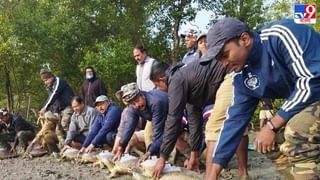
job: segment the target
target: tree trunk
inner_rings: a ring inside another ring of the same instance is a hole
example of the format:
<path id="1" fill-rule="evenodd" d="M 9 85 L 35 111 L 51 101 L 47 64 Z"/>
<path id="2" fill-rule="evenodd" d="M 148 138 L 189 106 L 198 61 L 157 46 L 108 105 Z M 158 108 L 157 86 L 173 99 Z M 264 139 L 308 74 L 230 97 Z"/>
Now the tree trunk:
<path id="1" fill-rule="evenodd" d="M 9 111 L 14 111 L 14 105 L 13 96 L 12 89 L 10 81 L 10 73 L 8 69 L 7 64 L 5 64 L 4 67 L 4 77 L 5 85 L 7 96 L 7 104 L 8 102 L 7 106 Z"/>
<path id="2" fill-rule="evenodd" d="M 172 64 L 175 64 L 177 61 L 178 56 L 179 52 L 179 48 L 180 40 L 178 32 L 180 27 L 180 23 L 181 19 L 176 19 L 178 20 L 175 20 L 173 27 L 173 33 L 172 31 L 173 41 L 173 48 L 171 54 L 171 58 L 170 56 Z"/>
<path id="3" fill-rule="evenodd" d="M 175 17 L 174 20 L 173 28 L 172 32 L 173 40 L 173 47 L 171 55 L 171 60 L 172 64 L 176 63 L 177 61 L 178 56 L 179 52 L 179 48 L 180 40 L 178 32 L 180 28 L 181 21 L 183 17 L 183 12 L 185 8 L 191 1 L 189 0 L 181 0 L 181 1 L 177 8 L 176 8 L 179 13 L 180 11 L 180 16 Z"/>

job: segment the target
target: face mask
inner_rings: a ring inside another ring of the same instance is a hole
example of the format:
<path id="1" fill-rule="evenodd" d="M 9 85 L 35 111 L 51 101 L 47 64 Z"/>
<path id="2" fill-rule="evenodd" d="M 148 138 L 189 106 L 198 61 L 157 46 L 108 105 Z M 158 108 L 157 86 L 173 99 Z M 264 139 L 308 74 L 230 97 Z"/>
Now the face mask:
<path id="1" fill-rule="evenodd" d="M 93 74 L 87 74 L 86 77 L 87 80 L 89 80 L 93 78 L 94 77 Z"/>

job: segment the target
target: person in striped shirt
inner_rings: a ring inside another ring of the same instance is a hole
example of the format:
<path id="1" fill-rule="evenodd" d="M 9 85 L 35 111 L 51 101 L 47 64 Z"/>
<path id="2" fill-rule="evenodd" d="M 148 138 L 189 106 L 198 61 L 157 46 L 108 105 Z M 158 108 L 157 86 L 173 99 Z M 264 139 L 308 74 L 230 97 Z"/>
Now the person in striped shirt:
<path id="1" fill-rule="evenodd" d="M 227 69 L 236 73 L 233 79 L 233 89 L 234 93 L 233 100 L 217 142 L 213 156 L 213 164 L 207 179 L 217 179 L 223 167 L 225 167 L 235 152 L 241 138 L 258 104 L 260 98 L 266 98 L 275 99 L 280 98 L 286 100 L 272 119 L 268 121 L 258 134 L 255 141 L 256 151 L 263 153 L 271 151 L 277 130 L 286 124 L 285 133 L 285 142 L 281 145 L 280 149 L 288 158 L 292 165 L 291 172 L 298 179 L 319 178 L 319 165 L 320 143 L 319 138 L 320 120 L 319 116 L 320 112 L 320 34 L 306 25 L 296 24 L 291 18 L 273 22 L 265 26 L 258 32 L 250 32 L 246 23 L 234 18 L 223 18 L 212 26 L 208 33 L 208 52 L 200 61 L 205 64 L 215 58 L 224 64 Z"/>

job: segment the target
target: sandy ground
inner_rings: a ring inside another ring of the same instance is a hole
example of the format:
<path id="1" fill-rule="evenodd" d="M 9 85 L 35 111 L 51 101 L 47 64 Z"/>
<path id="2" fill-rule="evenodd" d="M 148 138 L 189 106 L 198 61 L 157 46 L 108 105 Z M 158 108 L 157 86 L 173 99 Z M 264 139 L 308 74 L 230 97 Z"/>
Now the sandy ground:
<path id="1" fill-rule="evenodd" d="M 44 157 L 35 158 L 31 160 L 24 159 L 18 158 L 4 160 L 0 161 L 0 169 L 1 179 L 24 180 L 36 180 L 40 179 L 45 180 L 53 180 L 57 179 L 66 180 L 74 180 L 95 179 L 99 180 L 106 179 L 107 173 L 106 169 L 101 169 L 97 167 L 93 167 L 89 164 L 77 164 L 69 162 L 59 162 L 56 158 L 49 156 L 42 156 Z M 131 179 L 130 175 L 125 178 L 124 176 L 119 178 L 113 178 L 117 180 L 124 179 Z"/>
<path id="2" fill-rule="evenodd" d="M 23 159 L 21 157 L 10 159 L 0 160 L 0 179 L 8 180 L 12 179 L 13 180 L 53 180 L 57 179 L 66 180 L 72 180 L 93 179 L 98 180 L 107 179 L 107 173 L 106 169 L 102 169 L 97 167 L 93 167 L 89 164 L 76 164 L 69 162 L 60 162 L 55 158 L 51 156 L 42 156 L 44 157 L 35 158 L 31 160 Z M 270 160 L 263 155 L 253 151 L 249 151 L 249 155 L 248 166 L 249 171 L 250 179 L 267 180 L 281 180 L 286 178 L 280 174 Z M 236 168 L 237 166 L 234 159 L 230 162 L 229 166 L 231 170 L 224 173 L 223 174 L 222 180 L 235 179 L 239 179 Z M 128 180 L 132 179 L 132 176 L 127 175 L 113 179 L 118 180 Z M 253 138 L 250 138 L 251 143 Z"/>
<path id="3" fill-rule="evenodd" d="M 0 161 L 0 169 L 1 179 L 26 180 L 36 180 L 41 179 L 48 180 L 61 179 L 66 180 L 95 179 L 99 180 L 102 179 L 106 179 L 107 174 L 105 169 L 101 169 L 97 167 L 93 167 L 89 164 L 81 165 L 83 164 L 76 164 L 69 162 L 58 162 L 58 160 L 53 157 L 47 156 L 43 156 L 45 157 L 36 158 L 29 160 L 18 158 L 3 160 Z M 272 162 L 264 156 L 255 152 L 251 151 L 249 153 L 249 163 L 248 163 L 250 179 L 271 180 L 276 180 L 285 179 L 276 169 Z M 238 179 L 235 160 L 233 160 L 229 165 L 231 169 L 229 172 L 225 172 L 222 179 L 226 180 L 229 179 Z M 113 179 L 120 180 L 128 180 L 133 178 L 128 175 L 126 176 L 122 176 L 118 178 Z"/>

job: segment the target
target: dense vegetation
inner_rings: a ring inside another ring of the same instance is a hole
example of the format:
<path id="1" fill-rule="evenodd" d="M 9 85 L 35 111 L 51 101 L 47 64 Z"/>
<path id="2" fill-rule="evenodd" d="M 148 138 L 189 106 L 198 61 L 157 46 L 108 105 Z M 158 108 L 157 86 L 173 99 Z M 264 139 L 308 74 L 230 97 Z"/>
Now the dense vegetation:
<path id="1" fill-rule="evenodd" d="M 45 65 L 50 67 L 55 74 L 66 79 L 78 94 L 84 78 L 83 68 L 88 65 L 95 66 L 99 77 L 104 81 L 108 88 L 109 96 L 113 97 L 114 92 L 123 84 L 135 80 L 135 62 L 132 55 L 132 48 L 135 44 L 140 43 L 147 47 L 149 55 L 159 60 L 174 63 L 180 60 L 181 56 L 185 51 L 178 34 L 181 24 L 194 20 L 198 11 L 205 10 L 214 12 L 215 16 L 210 18 L 211 22 L 215 22 L 218 18 L 225 16 L 237 17 L 248 22 L 253 31 L 269 21 L 292 15 L 290 2 L 287 0 L 277 1 L 267 4 L 261 0 L 217 0 L 213 1 L 207 0 L 114 0 L 0 0 L 0 64 L 1 70 L 0 107 L 6 106 L 11 110 L 26 114 L 29 100 L 31 108 L 40 108 L 47 95 L 45 89 L 40 80 L 39 73 L 41 67 Z M 319 23 L 314 27 L 319 30 Z M 313 2 L 320 4 L 318 0 Z"/>

